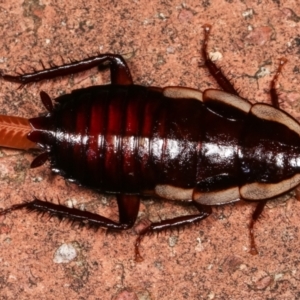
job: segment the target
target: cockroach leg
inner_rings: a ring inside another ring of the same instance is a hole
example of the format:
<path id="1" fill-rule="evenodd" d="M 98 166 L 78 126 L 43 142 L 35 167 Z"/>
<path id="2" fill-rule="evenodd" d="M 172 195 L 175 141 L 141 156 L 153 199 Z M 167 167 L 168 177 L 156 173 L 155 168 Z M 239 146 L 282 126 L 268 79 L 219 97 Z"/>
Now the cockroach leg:
<path id="1" fill-rule="evenodd" d="M 300 187 L 298 186 L 295 190 L 295 199 L 298 201 L 300 201 Z"/>
<path id="2" fill-rule="evenodd" d="M 198 209 L 200 213 L 198 214 L 183 216 L 177 217 L 170 219 L 164 220 L 157 222 L 150 222 L 148 226 L 140 232 L 136 240 L 135 247 L 135 260 L 138 262 L 144 261 L 139 251 L 139 247 L 144 236 L 151 233 L 169 229 L 178 228 L 187 225 L 193 224 L 202 220 L 208 217 L 212 212 L 211 206 L 205 206 L 193 201 L 193 205 Z"/>
<path id="3" fill-rule="evenodd" d="M 111 83 L 121 85 L 129 85 L 133 84 L 132 77 L 129 69 L 125 61 L 121 55 L 111 54 L 103 54 L 96 56 L 92 57 L 79 61 L 74 62 L 60 66 L 56 66 L 31 73 L 24 73 L 24 74 L 15 76 L 1 73 L 0 77 L 7 81 L 18 83 L 20 83 L 22 86 L 32 82 L 37 82 L 52 79 L 58 77 L 70 75 L 88 70 L 99 65 L 108 64 L 111 74 Z"/>
<path id="4" fill-rule="evenodd" d="M 60 204 L 56 204 L 49 202 L 40 200 L 36 198 L 32 201 L 14 205 L 9 208 L 4 210 L 0 212 L 0 215 L 5 215 L 17 210 L 26 209 L 29 211 L 31 211 L 56 217 L 60 219 L 68 219 L 73 222 L 77 222 L 83 225 L 93 228 L 105 228 L 113 230 L 125 230 L 131 228 L 135 222 L 138 213 L 139 205 L 139 200 L 137 196 L 133 195 L 118 195 L 117 197 L 119 209 L 123 209 L 120 212 L 120 221 L 119 223 L 97 214 L 86 211 L 84 211 L 74 208 L 67 207 Z"/>
<path id="5" fill-rule="evenodd" d="M 257 205 L 255 211 L 253 212 L 249 228 L 250 234 L 250 240 L 251 244 L 250 249 L 250 253 L 253 255 L 257 255 L 258 253 L 255 241 L 254 234 L 254 225 L 262 213 L 265 206 L 268 200 L 261 200 Z"/>
<path id="6" fill-rule="evenodd" d="M 267 202 L 267 200 L 263 200 L 258 203 L 256 208 L 252 216 L 252 217 L 249 228 L 250 232 L 250 236 L 251 244 L 250 253 L 253 255 L 257 255 L 258 253 L 255 241 L 254 234 L 254 225 L 262 213 L 265 206 Z M 280 61 L 278 68 L 274 77 L 272 81 L 271 82 L 271 88 L 270 90 L 271 100 L 274 107 L 278 108 L 280 107 L 278 99 L 278 95 L 277 91 L 276 86 L 278 82 L 278 78 L 282 71 L 282 69 L 284 65 L 287 61 L 285 58 L 281 58 Z"/>
<path id="7" fill-rule="evenodd" d="M 207 24 L 203 26 L 205 34 L 204 43 L 203 42 L 202 53 L 203 57 L 205 61 L 205 65 L 208 69 L 210 73 L 215 79 L 220 87 L 226 92 L 239 96 L 238 92 L 236 90 L 229 80 L 225 76 L 220 68 L 216 66 L 216 65 L 209 57 L 208 50 L 207 52 L 207 47 L 209 36 L 211 29 L 211 25 Z"/>
<path id="8" fill-rule="evenodd" d="M 276 86 L 278 82 L 278 78 L 282 71 L 282 69 L 284 65 L 287 61 L 287 59 L 283 58 L 281 58 L 280 61 L 278 68 L 274 77 L 272 81 L 271 82 L 271 88 L 270 90 L 271 100 L 274 107 L 279 108 L 279 100 L 278 102 L 279 95 L 278 95 Z"/>
<path id="9" fill-rule="evenodd" d="M 131 228 L 134 224 L 137 218 L 137 217 L 139 210 L 140 200 L 139 196 L 133 195 L 127 195 L 119 194 L 121 195 L 117 195 L 117 201 L 119 212 L 119 220 L 120 224 L 127 224 L 129 229 L 130 228 Z"/>

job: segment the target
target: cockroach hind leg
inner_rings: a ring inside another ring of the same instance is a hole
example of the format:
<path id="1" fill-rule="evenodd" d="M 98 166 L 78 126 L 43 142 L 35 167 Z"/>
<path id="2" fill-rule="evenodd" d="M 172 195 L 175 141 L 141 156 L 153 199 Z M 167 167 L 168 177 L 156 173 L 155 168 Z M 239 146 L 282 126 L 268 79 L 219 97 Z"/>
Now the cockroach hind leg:
<path id="1" fill-rule="evenodd" d="M 5 215 L 11 213 L 12 211 L 19 210 L 25 208 L 27 208 L 30 203 L 29 201 L 25 201 L 22 203 L 13 205 L 8 208 L 1 211 L 0 210 L 0 215 Z"/>

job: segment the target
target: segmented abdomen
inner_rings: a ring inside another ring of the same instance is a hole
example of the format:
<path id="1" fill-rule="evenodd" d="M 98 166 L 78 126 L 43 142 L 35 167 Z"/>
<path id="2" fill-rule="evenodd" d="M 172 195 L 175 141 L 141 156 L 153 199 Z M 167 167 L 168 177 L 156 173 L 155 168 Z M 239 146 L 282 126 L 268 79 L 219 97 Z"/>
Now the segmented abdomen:
<path id="1" fill-rule="evenodd" d="M 200 101 L 189 99 L 171 99 L 164 97 L 160 89 L 137 86 L 97 86 L 78 90 L 57 99 L 60 103 L 51 114 L 46 117 L 50 120 L 44 123 L 50 124 L 47 142 L 50 149 L 50 155 L 53 169 L 65 176 L 85 185 L 108 192 L 146 193 L 154 188 L 156 184 L 170 184 L 174 186 L 187 188 L 195 185 L 197 169 L 197 158 L 199 154 L 202 130 L 200 121 L 204 110 L 203 105 Z"/>

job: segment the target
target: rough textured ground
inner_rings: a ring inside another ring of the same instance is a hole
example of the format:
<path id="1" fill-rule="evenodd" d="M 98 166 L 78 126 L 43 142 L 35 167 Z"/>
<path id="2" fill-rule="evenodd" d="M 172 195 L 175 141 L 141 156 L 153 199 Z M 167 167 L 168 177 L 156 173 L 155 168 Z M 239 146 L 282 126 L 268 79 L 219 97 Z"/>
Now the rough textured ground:
<path id="1" fill-rule="evenodd" d="M 196 226 L 145 238 L 141 250 L 145 260 L 141 263 L 134 262 L 133 245 L 136 236 L 134 230 L 120 234 L 107 234 L 101 230 L 96 233 L 35 215 L 17 212 L 0 219 L 0 299 L 7 299 L 189 299 L 300 299 L 299 247 L 300 239 L 300 203 L 291 195 L 269 204 L 255 231 L 259 255 L 249 255 L 248 223 L 254 205 L 242 203 L 216 208 L 209 218 Z M 0 69 L 11 73 L 41 67 L 40 61 L 61 64 L 61 59 L 79 59 L 101 52 L 125 53 L 135 82 L 139 84 L 160 86 L 175 85 L 188 86 L 202 90 L 217 86 L 205 69 L 197 66 L 203 62 L 199 52 L 203 38 L 202 24 L 209 23 L 213 28 L 208 50 L 219 57 L 218 63 L 240 91 L 241 95 L 253 102 L 258 101 L 269 102 L 269 83 L 281 57 L 289 59 L 279 83 L 281 106 L 300 121 L 300 37 L 299 33 L 300 15 L 299 2 L 295 0 L 277 1 L 224 0 L 220 1 L 203 0 L 199 1 L 97 1 L 5 0 L 0 2 Z M 116 219 L 116 206 L 114 200 L 66 182 L 63 178 L 53 176 L 46 165 L 31 171 L 28 166 L 36 154 L 0 149 L 0 207 L 5 208 L 34 196 L 54 202 L 71 203 Z M 36 116 L 44 111 L 38 95 L 41 88 L 54 97 L 78 87 L 108 83 L 108 74 L 97 74 L 93 71 L 73 77 L 19 89 L 15 84 L 0 82 L 0 114 L 9 114 L 27 117 Z M 141 207 L 140 217 L 150 217 L 154 220 L 192 211 L 168 203 L 145 201 Z"/>

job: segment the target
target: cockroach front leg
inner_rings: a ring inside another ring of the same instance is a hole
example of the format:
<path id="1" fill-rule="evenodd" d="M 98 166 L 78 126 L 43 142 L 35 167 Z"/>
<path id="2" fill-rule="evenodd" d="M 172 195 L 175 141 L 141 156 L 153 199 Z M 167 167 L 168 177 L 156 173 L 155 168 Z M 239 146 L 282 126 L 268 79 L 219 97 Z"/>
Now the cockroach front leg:
<path id="1" fill-rule="evenodd" d="M 38 82 L 45 80 L 53 79 L 58 77 L 70 75 L 88 70 L 94 67 L 100 66 L 108 64 L 111 74 L 111 83 L 121 85 L 129 85 L 133 84 L 132 77 L 129 69 L 124 59 L 121 55 L 111 54 L 103 54 L 96 56 L 92 57 L 79 61 L 74 62 L 60 66 L 56 66 L 31 73 L 27 73 L 15 76 L 10 75 L 1 73 L 0 77 L 7 81 L 18 83 L 22 85 L 25 85 L 29 83 Z"/>
<path id="2" fill-rule="evenodd" d="M 193 201 L 193 203 L 198 210 L 200 210 L 198 214 L 183 216 L 178 217 L 170 219 L 159 221 L 161 222 L 150 222 L 149 225 L 140 232 L 135 244 L 135 260 L 139 262 L 144 260 L 140 254 L 139 247 L 141 242 L 144 236 L 151 233 L 171 229 L 181 227 L 187 225 L 194 224 L 208 217 L 212 212 L 211 206 L 205 206 Z"/>
<path id="3" fill-rule="evenodd" d="M 254 226 L 257 221 L 262 213 L 264 208 L 267 203 L 268 200 L 263 200 L 259 201 L 254 212 L 253 212 L 249 228 L 250 232 L 250 240 L 251 242 L 250 253 L 254 255 L 258 254 L 254 236 Z M 282 71 L 284 64 L 288 61 L 284 58 L 279 60 L 281 61 L 280 62 L 277 70 L 271 82 L 271 87 L 270 92 L 272 104 L 274 107 L 279 108 L 279 103 L 278 99 L 279 99 L 278 93 L 276 87 L 277 81 L 278 83 L 278 78 Z"/>

